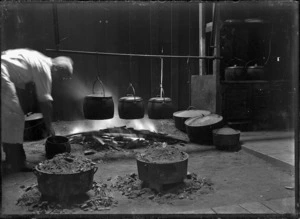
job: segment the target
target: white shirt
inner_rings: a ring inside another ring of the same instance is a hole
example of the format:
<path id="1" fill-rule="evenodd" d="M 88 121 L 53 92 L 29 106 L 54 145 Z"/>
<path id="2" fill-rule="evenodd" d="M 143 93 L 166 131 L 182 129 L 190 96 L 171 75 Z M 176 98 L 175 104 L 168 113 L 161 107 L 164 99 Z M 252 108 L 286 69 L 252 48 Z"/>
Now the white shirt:
<path id="1" fill-rule="evenodd" d="M 35 83 L 37 95 L 37 99 L 42 102 L 45 101 L 52 101 L 53 99 L 51 95 L 52 79 L 51 75 L 52 59 L 48 57 L 37 51 L 32 50 L 28 49 L 14 49 L 2 52 L 1 59 L 2 63 L 7 67 L 8 73 L 7 77 L 14 83 L 16 87 L 20 88 L 24 88 L 26 83 L 31 82 Z"/>

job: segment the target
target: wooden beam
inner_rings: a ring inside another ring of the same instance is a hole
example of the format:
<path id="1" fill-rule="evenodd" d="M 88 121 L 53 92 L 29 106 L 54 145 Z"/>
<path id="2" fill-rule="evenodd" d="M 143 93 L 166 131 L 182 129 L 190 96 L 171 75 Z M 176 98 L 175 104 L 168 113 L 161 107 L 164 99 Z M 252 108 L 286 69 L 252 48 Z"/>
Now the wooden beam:
<path id="1" fill-rule="evenodd" d="M 199 3 L 199 56 L 205 56 L 206 52 L 206 46 L 205 39 L 206 41 L 205 34 L 206 36 L 205 25 L 205 12 L 204 7 L 205 7 L 204 3 Z M 206 73 L 206 71 L 205 60 L 199 60 L 199 75 L 205 75 Z"/>

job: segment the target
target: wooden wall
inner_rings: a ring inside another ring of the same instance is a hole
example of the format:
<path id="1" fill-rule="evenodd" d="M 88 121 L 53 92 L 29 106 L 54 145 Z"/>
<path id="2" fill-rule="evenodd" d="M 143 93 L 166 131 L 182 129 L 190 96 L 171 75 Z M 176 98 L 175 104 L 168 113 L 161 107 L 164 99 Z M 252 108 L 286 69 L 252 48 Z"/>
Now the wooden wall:
<path id="1" fill-rule="evenodd" d="M 59 49 L 124 53 L 160 54 L 162 47 L 164 54 L 181 55 L 198 55 L 198 3 L 176 2 L 87 2 L 57 3 L 58 32 L 60 41 L 59 45 L 55 45 L 55 35 L 53 11 L 53 3 L 7 3 L 2 3 L 3 12 L 2 35 L 2 51 L 8 49 L 26 47 L 38 50 L 52 57 L 59 55 L 69 55 L 75 62 L 75 72 L 73 80 L 60 82 L 54 81 L 53 86 L 54 108 L 54 118 L 61 120 L 69 120 L 82 118 L 82 101 L 84 96 L 92 92 L 92 84 L 98 73 L 105 85 L 106 93 L 113 95 L 116 106 L 118 98 L 125 95 L 129 82 L 133 83 L 137 95 L 142 97 L 147 104 L 148 99 L 159 94 L 160 72 L 160 60 L 155 58 L 108 56 L 99 56 L 71 54 L 60 54 L 46 51 L 45 49 L 59 47 Z M 186 109 L 189 105 L 189 74 L 198 74 L 198 60 L 189 60 L 189 67 L 186 59 L 164 59 L 164 81 L 163 85 L 166 96 L 171 97 L 176 109 Z M 98 93 L 99 87 L 95 87 Z"/>

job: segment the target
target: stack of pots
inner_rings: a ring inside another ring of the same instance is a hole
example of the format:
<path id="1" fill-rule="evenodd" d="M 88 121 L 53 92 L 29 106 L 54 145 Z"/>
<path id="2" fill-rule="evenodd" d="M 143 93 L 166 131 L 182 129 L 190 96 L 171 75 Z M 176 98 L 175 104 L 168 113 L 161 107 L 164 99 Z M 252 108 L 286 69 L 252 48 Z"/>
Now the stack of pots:
<path id="1" fill-rule="evenodd" d="M 186 130 L 189 138 L 191 142 L 207 145 L 212 145 L 213 143 L 213 135 L 212 133 L 214 129 L 222 128 L 223 124 L 223 117 L 219 115 L 215 114 L 210 114 L 206 116 L 199 116 L 188 119 L 185 122 Z"/>
<path id="2" fill-rule="evenodd" d="M 173 113 L 173 118 L 175 123 L 175 127 L 180 130 L 184 132 L 186 132 L 185 121 L 190 118 L 200 116 L 205 116 L 211 114 L 211 112 L 206 110 L 201 110 L 194 108 L 196 107 L 189 106 L 187 110 L 178 111 Z"/>
<path id="3" fill-rule="evenodd" d="M 144 106 L 143 99 L 140 97 L 135 96 L 135 90 L 131 83 L 127 90 L 130 88 L 132 88 L 132 90 L 133 94 L 127 94 L 127 96 L 123 97 L 122 96 L 119 100 L 118 109 L 119 117 L 122 119 L 140 119 L 144 117 Z"/>
<path id="4" fill-rule="evenodd" d="M 100 80 L 98 76 L 97 78 L 93 85 L 93 94 L 88 95 L 84 98 L 83 107 L 84 116 L 86 119 L 95 120 L 102 120 L 109 119 L 113 118 L 114 114 L 114 104 L 112 96 L 105 96 L 105 93 L 104 86 L 101 80 Z M 103 96 L 99 94 L 95 94 L 94 89 L 97 82 L 99 82 L 102 87 L 103 91 Z"/>

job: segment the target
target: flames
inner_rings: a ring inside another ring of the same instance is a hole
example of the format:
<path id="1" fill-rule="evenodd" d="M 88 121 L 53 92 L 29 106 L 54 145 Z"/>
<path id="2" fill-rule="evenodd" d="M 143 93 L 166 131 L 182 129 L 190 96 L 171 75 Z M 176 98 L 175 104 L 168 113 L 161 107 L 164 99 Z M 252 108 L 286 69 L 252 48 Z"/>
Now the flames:
<path id="1" fill-rule="evenodd" d="M 143 129 L 148 130 L 152 132 L 156 132 L 157 130 L 154 123 L 149 119 L 145 117 L 145 118 L 137 120 L 122 120 L 115 116 L 114 118 L 106 120 L 88 120 L 78 121 L 74 126 L 69 132 L 68 134 L 73 134 L 82 132 L 95 131 L 102 129 L 115 127 L 124 126 L 133 128 L 137 130 L 139 130 Z"/>

